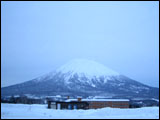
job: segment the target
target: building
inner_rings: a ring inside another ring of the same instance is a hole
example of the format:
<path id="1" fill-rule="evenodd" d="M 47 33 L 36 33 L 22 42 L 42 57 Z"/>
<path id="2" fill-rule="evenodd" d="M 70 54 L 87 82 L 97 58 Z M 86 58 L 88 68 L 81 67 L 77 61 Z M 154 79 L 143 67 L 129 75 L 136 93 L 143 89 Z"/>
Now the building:
<path id="1" fill-rule="evenodd" d="M 51 109 L 71 109 L 69 110 L 76 109 L 89 109 L 89 104 L 86 102 L 82 102 L 76 101 L 68 102 L 54 101 L 48 101 L 48 108 Z"/>
<path id="2" fill-rule="evenodd" d="M 129 100 L 127 99 L 85 99 L 80 98 L 76 99 L 69 99 L 62 102 L 63 101 L 48 101 L 48 108 L 57 109 L 94 109 L 107 107 L 116 108 L 129 108 Z"/>
<path id="3" fill-rule="evenodd" d="M 69 99 L 65 101 L 69 102 L 67 101 L 73 101 L 71 102 L 76 101 L 83 101 L 84 103 L 84 101 L 88 103 L 89 105 L 89 109 L 94 109 L 107 107 L 118 108 L 129 108 L 129 100 L 127 99 L 81 99 L 77 98 L 80 100 L 74 99 Z"/>
<path id="4" fill-rule="evenodd" d="M 89 104 L 86 102 L 82 102 L 74 101 L 72 102 L 57 102 L 56 105 L 56 109 L 70 109 L 68 110 L 77 109 L 89 109 Z"/>
<path id="5" fill-rule="evenodd" d="M 117 108 L 129 108 L 129 100 L 125 99 L 93 99 L 91 100 L 86 100 L 89 104 L 89 108 L 92 109 L 102 108 L 106 107 Z"/>

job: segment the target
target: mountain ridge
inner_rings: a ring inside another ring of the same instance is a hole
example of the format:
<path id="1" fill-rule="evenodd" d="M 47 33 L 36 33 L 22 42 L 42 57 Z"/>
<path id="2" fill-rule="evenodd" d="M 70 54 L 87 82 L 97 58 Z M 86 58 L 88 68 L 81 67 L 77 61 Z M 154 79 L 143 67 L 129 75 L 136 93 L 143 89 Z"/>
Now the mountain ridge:
<path id="1" fill-rule="evenodd" d="M 23 83 L 18 84 L 2 88 L 1 94 L 3 95 L 24 94 L 47 95 L 54 95 L 58 94 L 65 95 L 79 95 L 83 96 L 96 95 L 102 95 L 106 96 L 112 93 L 112 97 L 131 98 L 142 97 L 155 98 L 159 98 L 159 89 L 157 88 L 152 87 L 131 79 L 112 70 L 94 61 L 85 60 L 79 59 L 81 60 L 77 59 L 69 62 L 59 68 L 53 72 Z"/>

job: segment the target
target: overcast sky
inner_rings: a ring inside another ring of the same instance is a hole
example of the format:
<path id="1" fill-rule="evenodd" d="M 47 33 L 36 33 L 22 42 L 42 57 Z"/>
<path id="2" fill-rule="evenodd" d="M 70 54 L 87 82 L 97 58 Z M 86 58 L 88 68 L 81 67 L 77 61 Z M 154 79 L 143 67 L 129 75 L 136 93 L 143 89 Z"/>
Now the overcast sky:
<path id="1" fill-rule="evenodd" d="M 151 86 L 159 87 L 159 2 L 104 2 L 62 2 L 21 2 L 3 2 L 1 4 L 1 70 L 1 79 L 2 87 L 24 82 L 40 76 L 53 70 L 54 70 L 67 62 L 75 58 L 85 58 L 94 60 L 116 71 L 133 79 Z"/>

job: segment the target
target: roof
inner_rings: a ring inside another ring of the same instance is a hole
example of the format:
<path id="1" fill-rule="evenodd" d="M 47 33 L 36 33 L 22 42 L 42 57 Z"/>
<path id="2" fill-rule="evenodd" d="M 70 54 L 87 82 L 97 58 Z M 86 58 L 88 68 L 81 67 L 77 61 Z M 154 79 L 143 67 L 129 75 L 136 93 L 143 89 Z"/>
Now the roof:
<path id="1" fill-rule="evenodd" d="M 129 99 L 83 99 L 80 101 L 129 101 Z M 65 100 L 65 102 L 78 101 L 77 99 L 67 99 L 69 100 Z"/>
<path id="2" fill-rule="evenodd" d="M 87 101 L 79 101 L 81 102 L 77 101 L 66 101 L 68 102 L 64 101 L 56 101 L 56 103 L 87 103 Z M 52 100 L 52 102 L 53 102 L 53 101 Z"/>

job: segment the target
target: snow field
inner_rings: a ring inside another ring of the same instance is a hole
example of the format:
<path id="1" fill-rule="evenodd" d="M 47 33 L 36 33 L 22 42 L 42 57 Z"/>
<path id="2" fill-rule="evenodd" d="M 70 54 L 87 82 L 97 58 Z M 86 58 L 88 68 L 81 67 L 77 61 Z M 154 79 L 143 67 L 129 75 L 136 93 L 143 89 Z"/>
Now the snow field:
<path id="1" fill-rule="evenodd" d="M 159 117 L 159 107 L 148 107 L 132 109 L 127 109 L 109 108 L 96 109 L 84 110 L 63 110 L 47 109 L 47 105 L 40 105 L 36 104 L 32 105 L 20 104 L 5 104 L 1 103 L 1 118 L 4 119 L 36 119 L 73 119 L 71 118 L 76 119 L 108 119 L 106 118 L 113 119 L 154 119 L 158 119 Z"/>

